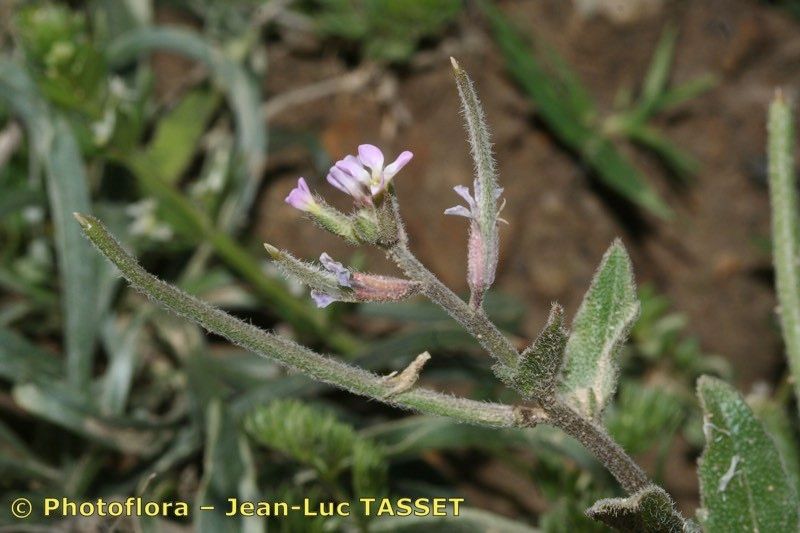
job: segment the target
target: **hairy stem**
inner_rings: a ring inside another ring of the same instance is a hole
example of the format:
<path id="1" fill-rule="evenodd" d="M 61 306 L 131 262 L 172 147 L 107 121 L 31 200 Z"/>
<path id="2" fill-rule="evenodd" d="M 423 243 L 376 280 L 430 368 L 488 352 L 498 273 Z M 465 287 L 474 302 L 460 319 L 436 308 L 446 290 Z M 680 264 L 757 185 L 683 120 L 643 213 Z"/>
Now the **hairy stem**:
<path id="1" fill-rule="evenodd" d="M 800 268 L 797 263 L 800 258 L 800 235 L 798 235 L 798 208 L 797 187 L 793 156 L 794 142 L 793 119 L 790 107 L 783 95 L 778 92 L 770 108 L 768 125 L 769 185 L 772 210 L 772 225 L 773 255 L 777 293 L 779 304 L 779 316 L 790 368 L 793 376 L 796 395 L 800 400 Z"/>
<path id="2" fill-rule="evenodd" d="M 515 368 L 518 363 L 519 354 L 510 342 L 488 318 L 481 308 L 472 308 L 448 288 L 415 257 L 408 247 L 408 238 L 403 226 L 396 200 L 391 197 L 398 233 L 398 242 L 388 249 L 388 254 L 406 274 L 410 278 L 423 286 L 421 292 L 447 312 L 478 341 L 487 352 L 509 368 Z M 608 434 L 605 429 L 579 414 L 557 397 L 541 399 L 542 410 L 547 414 L 548 422 L 577 440 L 612 474 L 626 491 L 633 493 L 653 484 L 642 470 Z"/>
<path id="3" fill-rule="evenodd" d="M 128 254 L 99 221 L 94 217 L 75 214 L 85 233 L 98 250 L 118 268 L 131 285 L 163 306 L 250 351 L 283 364 L 312 378 L 385 403 L 427 414 L 446 416 L 471 424 L 499 427 L 520 427 L 533 426 L 547 418 L 544 412 L 537 408 L 480 402 L 448 395 L 422 388 L 414 388 L 408 391 L 393 395 L 394 383 L 377 375 L 315 352 L 279 336 L 263 331 L 224 312 L 160 280 L 142 268 L 134 258 Z"/>
<path id="4" fill-rule="evenodd" d="M 485 350 L 504 365 L 510 368 L 515 368 L 518 362 L 519 354 L 511 343 L 488 318 L 482 308 L 476 308 L 469 305 L 446 286 L 419 261 L 409 249 L 404 238 L 389 249 L 388 253 L 391 258 L 405 273 L 409 278 L 420 283 L 422 293 L 440 306 L 467 331 L 472 334 Z"/>
<path id="5" fill-rule="evenodd" d="M 605 429 L 594 422 L 582 416 L 561 401 L 557 401 L 551 405 L 542 407 L 549 417 L 548 422 L 577 440 L 609 471 L 626 491 L 632 494 L 646 487 L 654 485 L 645 473 L 631 457 L 627 455 L 620 445 L 612 439 Z"/>

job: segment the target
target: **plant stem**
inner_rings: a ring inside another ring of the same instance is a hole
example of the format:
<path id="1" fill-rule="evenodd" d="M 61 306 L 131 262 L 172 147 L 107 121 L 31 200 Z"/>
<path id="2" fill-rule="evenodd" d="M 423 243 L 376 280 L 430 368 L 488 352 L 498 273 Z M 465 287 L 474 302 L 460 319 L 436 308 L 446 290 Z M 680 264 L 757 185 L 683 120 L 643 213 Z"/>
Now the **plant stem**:
<path id="1" fill-rule="evenodd" d="M 781 327 L 797 398 L 800 399 L 800 268 L 797 263 L 800 256 L 798 228 L 798 209 L 797 188 L 793 154 L 794 144 L 793 119 L 790 107 L 783 95 L 779 92 L 770 106 L 768 128 L 769 184 L 772 220 L 773 257 Z"/>
<path id="2" fill-rule="evenodd" d="M 406 392 L 390 396 L 393 386 L 391 382 L 377 375 L 315 352 L 279 336 L 263 331 L 224 312 L 160 280 L 142 268 L 133 257 L 129 255 L 99 221 L 95 217 L 75 214 L 85 234 L 101 253 L 115 265 L 132 286 L 170 310 L 199 324 L 209 331 L 224 337 L 233 343 L 261 356 L 274 360 L 315 379 L 388 404 L 429 414 L 449 417 L 472 424 L 497 427 L 532 427 L 548 418 L 539 408 L 480 402 L 448 395 L 422 388 L 414 388 Z"/>
<path id="3" fill-rule="evenodd" d="M 654 484 L 632 458 L 628 456 L 619 444 L 611 438 L 604 428 L 600 426 L 593 421 L 585 418 L 561 401 L 558 400 L 551 405 L 542 407 L 549 417 L 548 422 L 577 440 L 609 471 L 626 491 L 632 494 L 644 488 Z"/>
<path id="4" fill-rule="evenodd" d="M 516 367 L 519 354 L 511 343 L 488 318 L 482 308 L 473 308 L 447 287 L 420 262 L 402 241 L 388 249 L 389 256 L 405 273 L 409 278 L 420 283 L 422 293 L 439 305 L 466 330 L 471 333 L 486 351 L 507 367 L 512 368 Z"/>
<path id="5" fill-rule="evenodd" d="M 485 350 L 503 364 L 513 369 L 517 366 L 518 353 L 510 342 L 487 317 L 481 308 L 472 308 L 448 288 L 415 257 L 408 247 L 408 241 L 397 206 L 396 198 L 391 197 L 399 241 L 388 249 L 388 254 L 411 279 L 420 283 L 424 294 L 451 315 L 464 329 L 475 337 Z M 579 414 L 557 397 L 551 397 L 541 402 L 541 408 L 548 416 L 547 422 L 562 430 L 577 440 L 599 460 L 617 480 L 626 491 L 633 493 L 653 484 L 642 470 L 608 434 L 605 429 Z"/>

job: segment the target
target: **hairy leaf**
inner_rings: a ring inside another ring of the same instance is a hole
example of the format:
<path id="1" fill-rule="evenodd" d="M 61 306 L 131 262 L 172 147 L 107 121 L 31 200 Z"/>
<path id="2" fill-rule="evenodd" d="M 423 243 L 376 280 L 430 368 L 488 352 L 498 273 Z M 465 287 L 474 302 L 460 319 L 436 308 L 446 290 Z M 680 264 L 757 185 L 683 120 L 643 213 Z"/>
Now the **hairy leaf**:
<path id="1" fill-rule="evenodd" d="M 740 395 L 729 385 L 718 379 L 705 376 L 698 381 L 698 393 L 704 412 L 704 431 L 706 438 L 706 447 L 699 461 L 699 472 L 703 510 L 699 515 L 706 531 L 710 533 L 740 531 L 782 532 L 798 531 L 800 520 L 797 495 L 786 473 L 776 446 Z"/>
<path id="2" fill-rule="evenodd" d="M 684 521 L 675 509 L 673 501 L 663 489 L 655 486 L 651 486 L 640 491 L 633 495 L 626 498 L 613 498 L 600 500 L 587 510 L 587 515 L 623 533 L 699 533 L 697 526 L 693 523 Z"/>
<path id="3" fill-rule="evenodd" d="M 551 398 L 555 390 L 557 378 L 563 363 L 565 349 L 568 338 L 568 332 L 563 328 L 564 314 L 563 309 L 559 305 L 553 304 L 547 323 L 542 331 L 532 345 L 521 354 L 520 362 L 512 379 L 512 385 L 524 398 Z"/>
<path id="4" fill-rule="evenodd" d="M 566 364 L 560 390 L 572 406 L 585 415 L 595 417 L 599 416 L 616 389 L 618 370 L 618 352 L 639 312 L 639 304 L 629 256 L 621 242 L 617 239 L 605 254 L 572 324 L 572 331 L 566 346 Z"/>

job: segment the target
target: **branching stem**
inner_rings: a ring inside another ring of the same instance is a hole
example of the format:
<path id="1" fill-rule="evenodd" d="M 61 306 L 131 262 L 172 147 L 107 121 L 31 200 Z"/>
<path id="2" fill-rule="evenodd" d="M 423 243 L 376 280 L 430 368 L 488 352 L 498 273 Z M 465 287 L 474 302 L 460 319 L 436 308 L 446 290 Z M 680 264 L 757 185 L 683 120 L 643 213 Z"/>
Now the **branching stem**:
<path id="1" fill-rule="evenodd" d="M 122 247 L 95 217 L 75 214 L 85 234 L 101 253 L 115 265 L 132 286 L 168 309 L 199 324 L 205 328 L 254 353 L 276 361 L 317 380 L 335 385 L 348 391 L 399 407 L 429 414 L 450 417 L 463 422 L 494 427 L 533 427 L 547 417 L 541 409 L 482 402 L 459 398 L 422 388 L 416 388 L 393 395 L 394 384 L 378 375 L 317 353 L 280 336 L 269 333 L 236 318 L 160 280 L 145 270 Z"/>
<path id="2" fill-rule="evenodd" d="M 416 258 L 409 248 L 408 241 L 401 219 L 396 198 L 391 198 L 395 217 L 395 224 L 398 229 L 398 242 L 388 249 L 388 254 L 406 274 L 410 278 L 423 286 L 421 292 L 443 309 L 480 343 L 487 352 L 507 367 L 514 369 L 518 362 L 519 354 L 510 342 L 489 319 L 481 308 L 472 308 L 448 288 Z M 542 409 L 547 415 L 547 422 L 557 427 L 580 442 L 606 467 L 626 491 L 633 493 L 653 484 L 642 470 L 608 434 L 605 429 L 593 421 L 583 417 L 555 395 L 548 398 L 539 399 Z"/>

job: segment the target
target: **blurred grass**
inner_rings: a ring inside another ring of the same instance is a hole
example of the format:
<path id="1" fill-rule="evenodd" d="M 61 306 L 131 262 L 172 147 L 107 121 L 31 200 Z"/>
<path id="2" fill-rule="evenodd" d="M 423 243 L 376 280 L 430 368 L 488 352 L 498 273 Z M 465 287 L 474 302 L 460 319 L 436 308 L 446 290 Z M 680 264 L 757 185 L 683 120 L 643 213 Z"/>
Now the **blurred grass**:
<path id="1" fill-rule="evenodd" d="M 672 211 L 647 182 L 642 174 L 616 146 L 615 139 L 621 136 L 648 149 L 663 161 L 670 171 L 684 179 L 697 170 L 697 163 L 649 123 L 655 114 L 676 106 L 710 89 L 716 81 L 712 76 L 705 76 L 673 89 L 667 87 L 677 34 L 670 26 L 665 30 L 657 47 L 642 86 L 640 98 L 630 109 L 622 110 L 601 121 L 596 105 L 577 75 L 561 57 L 534 36 L 527 39 L 501 11 L 490 2 L 480 2 L 481 7 L 489 20 L 494 39 L 505 59 L 508 71 L 532 102 L 537 114 L 556 137 L 587 164 L 603 184 L 628 201 L 664 219 L 672 218 Z"/>

